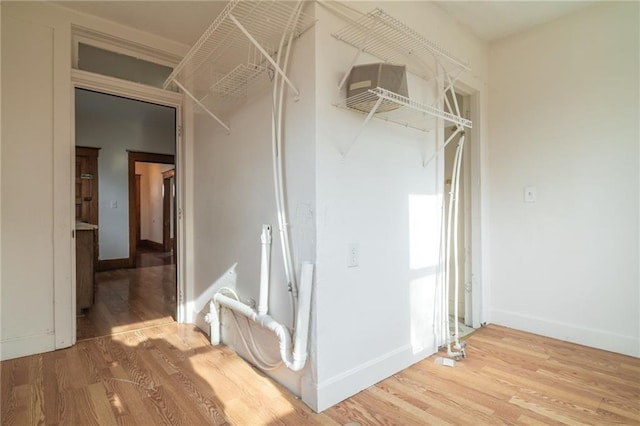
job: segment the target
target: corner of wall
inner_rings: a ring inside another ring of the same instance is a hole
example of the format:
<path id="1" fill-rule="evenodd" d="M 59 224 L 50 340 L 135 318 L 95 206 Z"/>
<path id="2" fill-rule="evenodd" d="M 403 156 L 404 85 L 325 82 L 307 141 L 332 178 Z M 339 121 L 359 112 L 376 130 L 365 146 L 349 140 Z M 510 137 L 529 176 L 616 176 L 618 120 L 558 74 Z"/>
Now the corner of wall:
<path id="1" fill-rule="evenodd" d="M 492 323 L 503 326 L 549 337 L 569 342 L 592 347 L 636 357 L 640 357 L 640 337 L 623 335 L 604 330 L 600 330 L 538 317 L 517 312 L 495 309 L 491 311 Z"/>

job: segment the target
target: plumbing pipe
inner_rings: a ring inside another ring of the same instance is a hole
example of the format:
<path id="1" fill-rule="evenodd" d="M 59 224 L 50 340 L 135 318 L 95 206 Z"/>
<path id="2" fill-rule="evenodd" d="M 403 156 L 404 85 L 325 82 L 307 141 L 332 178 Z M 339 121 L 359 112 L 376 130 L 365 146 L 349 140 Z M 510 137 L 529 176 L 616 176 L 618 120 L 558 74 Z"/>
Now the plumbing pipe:
<path id="1" fill-rule="evenodd" d="M 275 334 L 279 341 L 280 356 L 284 365 L 292 371 L 299 371 L 304 367 L 307 357 L 307 352 L 313 276 L 313 263 L 305 262 L 302 267 L 300 297 L 297 314 L 298 319 L 293 341 L 293 349 L 291 335 L 286 327 L 278 322 L 268 315 L 260 315 L 246 304 L 220 293 L 216 294 L 210 302 L 211 311 L 207 318 L 211 325 L 211 341 L 212 345 L 220 344 L 220 307 L 224 307 L 244 316 L 248 319 L 266 328 Z"/>
<path id="2" fill-rule="evenodd" d="M 452 182 L 449 194 L 447 217 L 446 241 L 445 246 L 445 290 L 444 294 L 445 314 L 445 328 L 447 335 L 447 347 L 450 347 L 451 341 L 450 324 L 449 313 L 450 309 L 449 305 L 450 305 L 449 299 L 451 279 L 451 254 L 452 226 L 453 204 L 455 195 L 453 191 L 457 164 L 455 160 L 457 154 L 454 158 L 452 177 Z"/>
<path id="3" fill-rule="evenodd" d="M 283 230 L 283 235 L 282 240 L 286 248 L 285 266 L 289 269 L 291 292 L 297 301 L 298 291 L 295 272 L 292 252 L 290 244 L 289 227 L 287 212 L 286 194 L 284 184 L 284 172 L 282 143 L 283 141 L 283 117 L 284 95 L 284 84 L 280 80 L 279 85 L 277 140 L 278 146 L 278 166 L 280 202 L 280 210 L 282 214 Z M 293 33 L 291 31 L 284 59 L 283 70 L 287 70 L 293 38 Z M 301 11 L 300 4 L 295 18 L 296 22 Z"/>
<path id="4" fill-rule="evenodd" d="M 205 321 L 210 324 L 210 342 L 212 346 L 216 346 L 220 344 L 221 340 L 220 323 L 219 312 L 217 306 L 215 302 L 215 297 L 220 293 L 216 293 L 209 303 L 209 313 L 205 317 Z"/>
<path id="5" fill-rule="evenodd" d="M 248 329 L 250 336 L 253 349 L 249 346 L 235 314 L 232 310 L 232 318 L 240 336 L 242 342 L 253 363 L 261 369 L 267 371 L 274 370 L 282 364 L 281 361 L 273 363 L 269 363 L 264 360 L 264 356 L 259 349 L 256 343 L 252 332 L 250 326 L 249 321 L 247 318 L 248 325 Z M 254 350 L 258 352 L 259 355 L 254 354 Z"/>
<path id="6" fill-rule="evenodd" d="M 296 326 L 294 339 L 293 356 L 293 361 L 304 365 L 307 355 L 307 344 L 309 332 L 313 275 L 314 265 L 309 262 L 304 262 L 302 265 L 300 284 Z"/>
<path id="7" fill-rule="evenodd" d="M 275 74 L 272 99 L 273 104 L 272 117 L 272 154 L 275 197 L 282 252 L 285 272 L 292 309 L 292 328 L 295 328 L 298 292 L 288 229 L 288 222 L 286 200 L 286 194 L 284 190 L 282 151 L 282 133 L 284 85 L 280 79 L 280 74 Z M 282 68 L 283 72 L 286 73 L 293 37 L 293 27 L 289 33 L 289 38 Z M 289 28 L 297 22 L 302 8 L 302 0 L 292 13 L 285 28 Z M 275 63 L 280 64 L 287 31 L 283 31 Z"/>
<path id="8" fill-rule="evenodd" d="M 462 151 L 464 143 L 464 132 L 463 132 L 456 151 L 454 158 L 451 189 L 449 203 L 447 230 L 446 258 L 445 275 L 445 296 L 446 316 L 445 316 L 447 335 L 447 356 L 458 359 L 465 356 L 464 346 L 459 343 L 459 329 L 457 321 L 459 292 L 458 285 L 458 260 L 457 227 L 459 180 L 461 166 Z M 451 282 L 451 258 L 452 254 L 454 259 L 454 330 L 455 348 L 460 351 L 451 351 L 451 339 L 449 313 L 449 293 Z"/>
<path id="9" fill-rule="evenodd" d="M 457 275 L 457 271 L 455 267 L 452 275 L 451 270 L 451 261 L 453 257 L 454 266 L 457 265 L 457 243 L 456 239 L 457 231 L 457 216 L 456 205 L 458 196 L 457 189 L 457 185 L 459 174 L 459 161 L 460 143 L 458 143 L 454 156 L 450 197 L 449 223 L 448 246 L 448 258 L 447 267 L 449 268 L 448 277 L 448 288 L 451 292 L 452 276 L 453 274 L 454 309 L 454 329 L 457 329 L 457 307 L 456 303 L 457 297 L 457 288 L 456 283 Z M 449 325 L 449 335 L 451 338 L 451 330 Z M 452 342 L 450 337 L 448 342 L 450 346 Z"/>
<path id="10" fill-rule="evenodd" d="M 465 134 L 462 132 L 456 152 L 456 156 L 455 160 L 457 164 L 455 180 L 455 196 L 454 203 L 453 246 L 454 268 L 454 329 L 455 347 L 460 348 L 459 335 L 459 325 L 458 321 L 459 313 L 459 267 L 458 248 L 459 198 L 460 175 L 462 168 L 462 159 L 464 144 Z"/>
<path id="11" fill-rule="evenodd" d="M 262 245 L 261 256 L 260 283 L 259 295 L 258 314 L 261 315 L 266 315 L 268 311 L 269 291 L 270 267 L 270 252 L 272 239 L 271 236 L 271 225 L 262 225 L 261 242 L 261 247 Z"/>

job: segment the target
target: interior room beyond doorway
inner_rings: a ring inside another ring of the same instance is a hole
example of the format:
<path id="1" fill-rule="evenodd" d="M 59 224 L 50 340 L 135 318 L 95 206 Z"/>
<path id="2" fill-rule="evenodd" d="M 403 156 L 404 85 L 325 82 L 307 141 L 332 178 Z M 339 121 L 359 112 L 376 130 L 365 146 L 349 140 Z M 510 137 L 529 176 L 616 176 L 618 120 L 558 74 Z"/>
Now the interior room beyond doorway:
<path id="1" fill-rule="evenodd" d="M 96 233 L 93 291 L 90 304 L 77 310 L 76 339 L 81 340 L 175 321 L 177 311 L 176 218 L 175 152 L 176 146 L 176 108 L 76 88 L 75 141 L 77 147 L 99 148 L 97 167 L 91 178 L 85 173 L 87 180 L 97 181 L 96 190 L 91 194 L 98 209 L 93 225 Z M 80 255 L 83 251 L 76 248 L 76 254 Z"/>

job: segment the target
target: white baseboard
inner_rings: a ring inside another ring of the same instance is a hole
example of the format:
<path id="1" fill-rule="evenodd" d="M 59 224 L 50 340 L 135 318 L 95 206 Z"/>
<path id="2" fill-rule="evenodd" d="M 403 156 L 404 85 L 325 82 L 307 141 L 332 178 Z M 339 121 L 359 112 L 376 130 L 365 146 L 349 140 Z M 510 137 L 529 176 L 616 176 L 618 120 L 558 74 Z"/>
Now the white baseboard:
<path id="1" fill-rule="evenodd" d="M 499 325 L 583 345 L 636 357 L 640 357 L 640 336 L 626 336 L 611 332 L 584 327 L 574 324 L 565 323 L 505 310 L 491 310 L 490 317 L 490 322 Z"/>
<path id="2" fill-rule="evenodd" d="M 307 380 L 303 380 L 302 387 L 302 400 L 314 410 L 320 412 L 406 368 L 436 352 L 433 347 L 415 354 L 411 345 L 406 345 L 355 367 L 318 384 L 314 384 Z"/>
<path id="3" fill-rule="evenodd" d="M 55 350 L 55 334 L 52 332 L 46 334 L 36 335 L 4 340 L 0 341 L 0 357 L 2 361 L 51 351 Z"/>

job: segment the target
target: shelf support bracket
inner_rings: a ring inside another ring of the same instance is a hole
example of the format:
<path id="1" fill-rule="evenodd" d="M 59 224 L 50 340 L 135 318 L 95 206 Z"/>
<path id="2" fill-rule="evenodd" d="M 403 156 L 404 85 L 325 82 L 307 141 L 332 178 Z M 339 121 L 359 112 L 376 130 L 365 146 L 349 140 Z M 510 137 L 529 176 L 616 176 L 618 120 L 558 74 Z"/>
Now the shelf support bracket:
<path id="1" fill-rule="evenodd" d="M 449 85 L 453 100 L 455 107 L 455 112 L 458 117 L 461 117 L 462 115 L 459 108 L 456 95 L 454 85 L 453 87 L 454 82 L 449 75 L 445 75 L 449 81 Z"/>
<path id="2" fill-rule="evenodd" d="M 456 129 L 450 136 L 447 140 L 429 159 L 423 163 L 423 167 L 425 167 L 444 150 L 448 145 L 454 138 L 457 135 L 461 132 L 463 132 L 463 127 L 457 126 Z"/>
<path id="3" fill-rule="evenodd" d="M 380 105 L 383 99 L 382 97 L 379 97 L 371 110 L 366 117 L 364 121 L 361 125 L 356 135 L 353 140 L 342 154 L 343 158 L 347 155 L 351 148 L 355 143 L 368 123 L 376 112 Z"/>
<path id="4" fill-rule="evenodd" d="M 442 67 L 443 71 L 443 75 L 447 76 L 448 81 L 449 79 L 449 84 L 446 86 L 442 92 L 440 92 L 437 98 L 433 103 L 434 106 L 438 104 L 441 100 L 442 101 L 445 96 L 447 91 L 455 90 L 453 86 L 456 81 L 457 81 L 464 70 L 465 69 L 460 69 L 454 77 L 452 78 L 449 77 L 444 67 Z"/>
<path id="5" fill-rule="evenodd" d="M 233 15 L 231 12 L 228 16 L 232 21 L 254 45 L 263 55 L 270 63 L 274 68 L 277 73 L 286 81 L 289 86 L 294 92 L 296 96 L 300 96 L 299 92 L 293 84 L 288 78 L 285 73 L 278 65 L 271 56 L 259 43 Z"/>
<path id="6" fill-rule="evenodd" d="M 191 99 L 201 108 L 207 113 L 215 120 L 224 128 L 225 128 L 228 134 L 230 134 L 230 128 L 222 121 L 191 93 L 190 91 L 183 86 L 178 80 L 174 79 L 173 82 Z"/>

